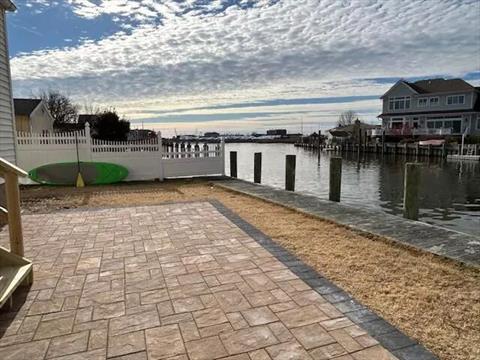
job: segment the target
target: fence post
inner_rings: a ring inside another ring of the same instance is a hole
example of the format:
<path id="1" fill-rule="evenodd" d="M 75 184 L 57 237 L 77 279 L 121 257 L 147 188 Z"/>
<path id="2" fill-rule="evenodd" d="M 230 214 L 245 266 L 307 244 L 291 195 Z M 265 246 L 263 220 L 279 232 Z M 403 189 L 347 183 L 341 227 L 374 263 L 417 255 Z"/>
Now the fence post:
<path id="1" fill-rule="evenodd" d="M 237 152 L 235 151 L 230 151 L 230 176 L 234 178 L 237 178 Z"/>
<path id="2" fill-rule="evenodd" d="M 414 220 L 418 220 L 418 215 L 419 211 L 418 206 L 418 199 L 420 176 L 420 165 L 415 163 L 406 163 L 405 166 L 404 191 L 404 201 L 403 216 L 408 219 Z"/>
<path id="3" fill-rule="evenodd" d="M 285 189 L 288 191 L 294 191 L 295 189 L 295 176 L 296 160 L 296 156 L 294 155 L 286 155 L 286 168 L 285 185 Z"/>
<path id="4" fill-rule="evenodd" d="M 157 132 L 157 136 L 159 163 L 159 174 L 158 179 L 161 181 L 165 180 L 164 179 L 164 166 L 162 142 L 162 136 L 161 131 L 159 131 Z"/>
<path id="5" fill-rule="evenodd" d="M 261 152 L 258 152 L 254 153 L 254 183 L 256 183 L 260 184 L 261 182 L 261 176 L 262 158 L 262 154 Z"/>
<path id="6" fill-rule="evenodd" d="M 329 200 L 331 201 L 340 202 L 341 188 L 342 166 L 342 157 L 332 157 L 330 160 L 330 167 L 329 190 Z"/>
<path id="7" fill-rule="evenodd" d="M 89 160 L 92 161 L 93 161 L 93 154 L 92 147 L 91 132 L 90 125 L 87 121 L 85 124 L 85 130 L 86 148 L 86 152 Z"/>

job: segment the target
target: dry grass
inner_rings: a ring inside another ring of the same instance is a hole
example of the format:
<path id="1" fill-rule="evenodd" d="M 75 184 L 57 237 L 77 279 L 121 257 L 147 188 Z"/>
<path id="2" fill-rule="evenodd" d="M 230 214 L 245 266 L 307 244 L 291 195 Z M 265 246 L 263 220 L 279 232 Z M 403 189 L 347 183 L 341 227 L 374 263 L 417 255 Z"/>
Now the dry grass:
<path id="1" fill-rule="evenodd" d="M 33 188 L 22 191 L 24 208 L 31 212 L 46 211 L 67 207 L 157 204 L 165 201 L 186 200 L 213 198 L 217 199 L 278 242 L 298 255 L 303 261 L 312 266 L 406 333 L 422 343 L 442 359 L 463 360 L 480 359 L 480 271 L 427 255 L 354 233 L 340 226 L 313 218 L 263 201 L 223 190 L 200 181 L 179 181 L 175 182 L 140 184 L 81 189 L 61 188 Z"/>

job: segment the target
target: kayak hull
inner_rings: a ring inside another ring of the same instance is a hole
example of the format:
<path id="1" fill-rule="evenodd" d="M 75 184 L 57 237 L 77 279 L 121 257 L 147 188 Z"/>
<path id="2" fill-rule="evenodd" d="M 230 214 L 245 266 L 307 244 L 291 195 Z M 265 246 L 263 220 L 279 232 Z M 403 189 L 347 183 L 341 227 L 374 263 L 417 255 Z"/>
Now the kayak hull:
<path id="1" fill-rule="evenodd" d="M 75 185 L 76 183 L 79 170 L 86 185 L 91 185 L 110 184 L 122 181 L 127 177 L 128 171 L 125 167 L 116 164 L 99 162 L 67 162 L 65 163 L 57 163 L 44 165 L 34 169 L 29 172 L 29 176 L 32 180 L 41 184 L 52 185 Z"/>

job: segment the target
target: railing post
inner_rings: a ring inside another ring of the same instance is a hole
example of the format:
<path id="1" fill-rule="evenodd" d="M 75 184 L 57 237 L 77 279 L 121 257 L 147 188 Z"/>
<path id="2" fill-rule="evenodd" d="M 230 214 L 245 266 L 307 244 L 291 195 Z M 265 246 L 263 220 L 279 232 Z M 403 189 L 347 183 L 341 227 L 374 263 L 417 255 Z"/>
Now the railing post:
<path id="1" fill-rule="evenodd" d="M 10 240 L 10 251 L 15 254 L 23 257 L 24 255 L 23 237 L 21 220 L 20 199 L 18 177 L 17 173 L 7 172 L 4 174 L 5 184 L 6 199 L 8 214 L 8 224 Z"/>
<path id="2" fill-rule="evenodd" d="M 418 198 L 420 178 L 420 165 L 413 163 L 406 163 L 405 166 L 404 191 L 404 201 L 403 216 L 408 219 L 414 220 L 418 220 L 419 209 L 418 208 Z"/>
<path id="3" fill-rule="evenodd" d="M 234 178 L 237 178 L 237 152 L 235 151 L 230 151 L 230 176 Z"/>
<path id="4" fill-rule="evenodd" d="M 262 154 L 261 152 L 258 152 L 254 153 L 254 183 L 256 183 L 260 184 L 261 182 L 261 176 L 262 158 Z"/>
<path id="5" fill-rule="evenodd" d="M 341 190 L 342 165 L 342 157 L 332 157 L 330 160 L 330 167 L 329 190 L 329 200 L 331 201 L 340 202 Z"/>
<path id="6" fill-rule="evenodd" d="M 286 168 L 285 185 L 285 189 L 288 191 L 294 191 L 295 189 L 295 176 L 296 160 L 296 156 L 294 155 L 286 155 Z"/>
<path id="7" fill-rule="evenodd" d="M 163 153 L 163 149 L 162 136 L 161 131 L 158 131 L 157 134 L 158 152 L 159 162 L 158 167 L 159 165 L 159 174 L 158 179 L 161 181 L 165 180 L 164 179 L 164 166 Z"/>

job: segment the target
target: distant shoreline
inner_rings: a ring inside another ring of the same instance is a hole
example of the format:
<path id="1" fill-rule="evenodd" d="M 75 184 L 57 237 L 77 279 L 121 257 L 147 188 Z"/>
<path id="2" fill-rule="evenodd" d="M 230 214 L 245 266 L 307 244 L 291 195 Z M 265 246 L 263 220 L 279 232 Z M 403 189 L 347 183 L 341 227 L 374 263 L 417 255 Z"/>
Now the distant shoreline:
<path id="1" fill-rule="evenodd" d="M 298 138 L 272 139 L 229 139 L 225 139 L 225 143 L 253 143 L 272 144 L 276 143 L 291 144 L 295 144 L 299 140 Z M 181 142 L 188 143 L 188 142 L 193 143 L 197 142 L 202 143 L 218 143 L 222 140 L 219 138 L 211 139 L 213 138 L 204 139 L 200 138 L 196 139 L 191 139 L 179 140 L 169 138 L 171 139 L 163 139 L 164 143 L 177 143 Z"/>

